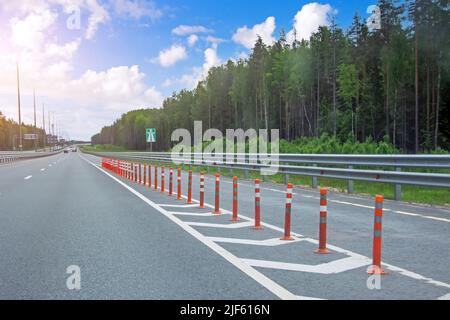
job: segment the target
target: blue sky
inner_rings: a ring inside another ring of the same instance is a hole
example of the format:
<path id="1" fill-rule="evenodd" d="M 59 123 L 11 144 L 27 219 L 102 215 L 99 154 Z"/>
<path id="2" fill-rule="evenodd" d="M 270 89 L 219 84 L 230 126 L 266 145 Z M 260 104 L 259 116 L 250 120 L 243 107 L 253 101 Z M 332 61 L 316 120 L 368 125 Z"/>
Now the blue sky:
<path id="1" fill-rule="evenodd" d="M 248 54 L 256 34 L 260 34 L 267 44 L 277 39 L 282 27 L 289 33 L 295 25 L 298 33 L 307 38 L 319 25 L 328 25 L 330 14 L 334 14 L 339 25 L 346 30 L 357 10 L 364 19 L 368 17 L 367 8 L 377 1 L 323 1 L 227 0 L 220 1 L 190 0 L 149 1 L 141 0 L 20 0 L 14 1 L 0 0 L 0 71 L 4 76 L 0 82 L 0 110 L 9 117 L 16 118 L 15 77 L 15 62 L 19 62 L 21 73 L 22 96 L 25 121 L 30 122 L 32 117 L 32 91 L 36 89 L 39 112 L 43 103 L 48 110 L 54 111 L 66 138 L 88 139 L 103 126 L 109 124 L 126 111 L 141 107 L 159 107 L 163 98 L 183 88 L 192 88 L 207 72 L 210 67 Z M 74 17 L 79 19 L 79 25 L 69 29 L 66 22 Z"/>

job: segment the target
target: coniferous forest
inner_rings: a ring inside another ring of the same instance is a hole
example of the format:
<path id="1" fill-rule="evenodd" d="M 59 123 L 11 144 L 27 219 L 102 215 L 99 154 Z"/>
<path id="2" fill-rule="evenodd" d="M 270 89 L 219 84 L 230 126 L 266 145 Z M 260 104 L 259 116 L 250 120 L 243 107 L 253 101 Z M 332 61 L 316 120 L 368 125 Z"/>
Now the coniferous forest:
<path id="1" fill-rule="evenodd" d="M 125 114 L 111 126 L 106 127 L 91 139 L 93 144 L 111 144 L 134 150 L 146 150 L 145 128 L 156 128 L 158 132 L 158 141 L 153 150 L 168 150 L 171 146 L 170 138 L 172 131 L 178 128 L 192 129 L 194 120 L 203 121 L 203 129 L 216 128 L 224 132 L 228 128 L 280 129 L 280 137 L 288 142 L 325 137 L 344 143 L 351 141 L 356 144 L 369 141 L 387 143 L 395 149 L 406 153 L 429 152 L 441 149 L 450 150 L 450 47 L 449 12 L 450 2 L 446 0 L 417 0 L 413 1 L 379 0 L 378 5 L 381 10 L 381 29 L 370 30 L 363 19 L 356 13 L 350 27 L 344 31 L 333 20 L 330 26 L 322 27 L 307 40 L 288 43 L 284 30 L 273 45 L 266 45 L 259 38 L 247 60 L 229 61 L 225 64 L 211 69 L 205 79 L 193 90 L 185 90 L 175 93 L 164 101 L 162 109 L 141 109 Z"/>

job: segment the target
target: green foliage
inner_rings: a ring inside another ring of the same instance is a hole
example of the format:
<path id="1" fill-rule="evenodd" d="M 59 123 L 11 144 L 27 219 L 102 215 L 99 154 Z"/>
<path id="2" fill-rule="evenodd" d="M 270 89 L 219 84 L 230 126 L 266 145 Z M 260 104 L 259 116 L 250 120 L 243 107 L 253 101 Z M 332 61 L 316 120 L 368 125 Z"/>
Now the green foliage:
<path id="1" fill-rule="evenodd" d="M 380 0 L 382 26 L 381 30 L 369 30 L 365 22 L 356 14 L 347 33 L 337 26 L 334 19 L 330 27 L 322 26 L 308 39 L 289 43 L 283 31 L 275 43 L 267 46 L 259 37 L 248 59 L 233 60 L 210 69 L 207 76 L 192 90 L 183 90 L 166 99 L 161 109 L 142 109 L 129 112 L 111 126 L 106 127 L 91 139 L 94 144 L 115 144 L 131 150 L 149 150 L 150 146 L 145 143 L 145 128 L 157 128 L 159 141 L 152 146 L 155 151 L 170 150 L 174 144 L 171 140 L 171 134 L 176 129 L 183 128 L 192 132 L 194 121 L 203 121 L 203 129 L 216 128 L 223 132 L 229 128 L 280 129 L 280 138 L 296 143 L 304 138 L 321 141 L 324 134 L 335 139 L 335 148 L 349 152 L 407 152 L 416 151 L 417 144 L 424 152 L 440 148 L 448 150 L 450 145 L 450 121 L 448 109 L 450 104 L 450 49 L 448 1 L 440 0 L 427 1 L 421 0 L 402 2 L 395 0 Z M 318 152 L 329 149 L 318 144 L 314 149 Z M 371 139 L 376 147 L 368 147 L 367 138 Z M 415 138 L 415 132 L 419 132 L 419 142 Z M 417 115 L 415 108 L 418 100 Z M 418 81 L 416 94 L 416 76 Z"/>

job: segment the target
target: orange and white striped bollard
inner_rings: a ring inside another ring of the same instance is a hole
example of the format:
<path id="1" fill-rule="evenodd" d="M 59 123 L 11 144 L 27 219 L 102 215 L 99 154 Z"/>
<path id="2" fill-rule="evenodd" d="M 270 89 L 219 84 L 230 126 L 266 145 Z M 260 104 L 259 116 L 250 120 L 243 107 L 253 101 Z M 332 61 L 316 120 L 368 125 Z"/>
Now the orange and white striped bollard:
<path id="1" fill-rule="evenodd" d="M 388 273 L 382 268 L 381 263 L 382 239 L 382 221 L 383 203 L 384 199 L 382 195 L 377 195 L 375 201 L 375 211 L 374 224 L 373 247 L 373 261 L 372 266 L 368 269 L 367 273 L 373 275 L 385 275 Z"/>
<path id="2" fill-rule="evenodd" d="M 169 196 L 172 196 L 173 194 L 173 169 L 171 166 L 170 170 L 169 183 Z"/>
<path id="3" fill-rule="evenodd" d="M 234 176 L 233 179 L 233 206 L 232 217 L 231 221 L 235 222 L 240 221 L 239 217 L 238 216 L 238 180 L 237 176 Z"/>
<path id="4" fill-rule="evenodd" d="M 204 172 L 201 172 L 200 175 L 200 207 L 201 209 L 205 208 L 204 201 L 205 183 Z"/>
<path id="5" fill-rule="evenodd" d="M 330 252 L 327 248 L 327 194 L 328 190 L 326 188 L 322 188 L 320 191 L 320 212 L 319 235 L 319 247 L 315 252 L 315 253 L 320 254 L 329 254 Z"/>
<path id="6" fill-rule="evenodd" d="M 218 215 L 221 214 L 220 205 L 220 173 L 217 173 L 215 176 L 215 207 L 213 213 Z"/>
<path id="7" fill-rule="evenodd" d="M 188 177 L 188 195 L 187 204 L 192 204 L 192 170 L 189 170 Z"/>
<path id="8" fill-rule="evenodd" d="M 261 202 L 260 185 L 260 181 L 261 180 L 257 179 L 255 181 L 255 224 L 253 228 L 253 229 L 257 230 L 261 230 L 262 228 L 261 223 L 260 210 Z"/>
<path id="9" fill-rule="evenodd" d="M 178 168 L 177 171 L 177 200 L 182 200 L 181 189 L 181 168 Z"/>
<path id="10" fill-rule="evenodd" d="M 291 219 L 292 199 L 292 194 L 293 184 L 289 183 L 287 187 L 286 197 L 285 214 L 285 218 L 284 235 L 281 239 L 281 240 L 288 241 L 294 240 L 291 236 Z"/>
<path id="11" fill-rule="evenodd" d="M 164 193 L 165 191 L 165 167 L 163 167 L 165 166 L 161 167 L 161 193 Z"/>

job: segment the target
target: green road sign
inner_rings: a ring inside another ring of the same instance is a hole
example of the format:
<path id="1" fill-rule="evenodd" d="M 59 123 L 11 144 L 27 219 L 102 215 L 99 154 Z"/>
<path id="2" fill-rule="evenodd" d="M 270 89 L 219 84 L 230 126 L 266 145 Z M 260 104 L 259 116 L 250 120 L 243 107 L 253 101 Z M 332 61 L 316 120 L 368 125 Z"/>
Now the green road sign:
<path id="1" fill-rule="evenodd" d="M 146 131 L 146 142 L 148 143 L 152 143 L 156 142 L 157 137 L 156 133 L 156 129 L 154 128 L 147 128 Z"/>

